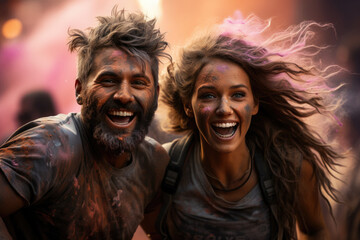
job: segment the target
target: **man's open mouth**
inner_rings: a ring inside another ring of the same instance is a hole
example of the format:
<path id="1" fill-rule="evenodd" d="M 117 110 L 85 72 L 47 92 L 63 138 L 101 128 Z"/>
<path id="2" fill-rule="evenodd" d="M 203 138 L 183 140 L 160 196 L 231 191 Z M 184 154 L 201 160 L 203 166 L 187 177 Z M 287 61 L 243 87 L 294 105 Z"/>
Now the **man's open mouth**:
<path id="1" fill-rule="evenodd" d="M 232 137 L 235 133 L 237 129 L 239 124 L 235 122 L 231 122 L 233 123 L 216 123 L 212 124 L 212 127 L 214 131 L 219 137 L 224 138 L 228 138 Z"/>
<path id="2" fill-rule="evenodd" d="M 113 111 L 115 110 L 108 112 L 108 117 L 109 117 L 111 121 L 117 125 L 126 125 L 128 124 L 134 119 L 135 115 L 133 112 L 129 111 Z"/>

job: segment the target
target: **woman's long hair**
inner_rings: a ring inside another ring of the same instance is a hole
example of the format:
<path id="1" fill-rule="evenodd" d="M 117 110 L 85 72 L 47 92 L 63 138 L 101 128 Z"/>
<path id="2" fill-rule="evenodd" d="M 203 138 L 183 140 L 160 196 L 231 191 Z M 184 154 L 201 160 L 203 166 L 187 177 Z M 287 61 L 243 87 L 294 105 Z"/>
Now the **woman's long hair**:
<path id="1" fill-rule="evenodd" d="M 334 101 L 333 93 L 339 87 L 333 88 L 328 86 L 328 79 L 341 71 L 341 67 L 333 66 L 320 67 L 315 63 L 314 59 L 323 48 L 309 43 L 314 35 L 314 29 L 332 28 L 330 24 L 321 25 L 315 22 L 304 22 L 298 25 L 290 27 L 284 31 L 267 36 L 271 22 L 269 19 L 265 21 L 251 14 L 247 19 L 226 19 L 223 24 L 210 31 L 197 35 L 184 47 L 180 51 L 174 62 L 169 65 L 162 83 L 161 101 L 168 109 L 167 129 L 173 132 L 180 132 L 197 131 L 194 119 L 187 116 L 184 110 L 184 104 L 191 99 L 197 77 L 202 68 L 214 58 L 222 59 L 234 62 L 244 69 L 248 74 L 255 101 L 260 104 L 258 114 L 254 116 L 246 137 L 247 143 L 250 149 L 259 148 L 264 153 L 264 157 L 268 162 L 274 177 L 278 206 L 276 217 L 279 229 L 278 239 L 296 239 L 296 219 L 295 214 L 299 211 L 298 206 L 297 183 L 301 158 L 310 162 L 313 167 L 318 187 L 329 205 L 324 193 L 337 201 L 336 192 L 329 178 L 329 174 L 336 164 L 336 160 L 341 157 L 308 123 L 308 119 L 317 116 L 321 116 L 329 120 L 330 124 L 337 125 L 333 114 L 340 105 L 341 101 Z"/>

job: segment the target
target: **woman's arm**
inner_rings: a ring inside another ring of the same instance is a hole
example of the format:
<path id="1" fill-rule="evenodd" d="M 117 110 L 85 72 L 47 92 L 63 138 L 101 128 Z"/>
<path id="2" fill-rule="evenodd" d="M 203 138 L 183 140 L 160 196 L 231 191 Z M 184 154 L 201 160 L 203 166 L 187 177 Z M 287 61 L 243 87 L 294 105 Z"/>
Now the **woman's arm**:
<path id="1" fill-rule="evenodd" d="M 328 234 L 324 219 L 320 202 L 320 194 L 313 168 L 309 161 L 303 160 L 302 162 L 299 185 L 299 208 L 297 212 L 298 227 L 299 227 L 301 239 L 315 239 L 319 240 L 324 239 L 328 239 Z"/>

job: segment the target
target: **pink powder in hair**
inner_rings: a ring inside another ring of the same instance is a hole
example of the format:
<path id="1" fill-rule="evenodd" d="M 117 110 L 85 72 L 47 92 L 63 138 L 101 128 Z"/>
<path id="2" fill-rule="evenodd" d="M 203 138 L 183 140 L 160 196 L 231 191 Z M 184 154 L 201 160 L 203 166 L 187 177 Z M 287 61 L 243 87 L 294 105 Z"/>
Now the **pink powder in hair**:
<path id="1" fill-rule="evenodd" d="M 337 122 L 340 127 L 344 126 L 343 125 L 343 124 L 340 120 L 336 115 L 333 115 L 333 117 Z"/>

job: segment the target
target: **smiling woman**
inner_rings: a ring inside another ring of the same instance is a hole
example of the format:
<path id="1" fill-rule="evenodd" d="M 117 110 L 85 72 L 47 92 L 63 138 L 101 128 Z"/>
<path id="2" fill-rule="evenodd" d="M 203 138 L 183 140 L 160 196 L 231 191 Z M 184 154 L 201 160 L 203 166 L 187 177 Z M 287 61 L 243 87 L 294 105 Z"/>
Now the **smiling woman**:
<path id="1" fill-rule="evenodd" d="M 258 110 L 258 104 L 255 102 L 251 88 L 249 78 L 245 71 L 235 63 L 215 58 L 201 69 L 194 87 L 193 94 L 190 102 L 184 102 L 186 114 L 190 117 L 194 117 L 197 128 L 201 136 L 200 141 L 202 147 L 202 151 L 211 154 L 211 152 L 228 152 L 239 151 L 238 154 L 247 153 L 245 139 L 245 135 L 250 125 L 252 115 L 256 114 Z M 245 169 L 244 165 L 238 168 Z M 245 161 L 243 164 L 249 165 Z M 248 159 L 248 156 L 243 157 Z"/>
<path id="2" fill-rule="evenodd" d="M 305 123 L 309 116 L 331 114 L 334 109 L 327 100 L 334 97 L 330 93 L 336 90 L 325 86 L 329 77 L 339 72 L 338 67 L 320 68 L 313 59 L 321 49 L 310 42 L 316 28 L 320 29 L 330 27 L 312 22 L 306 22 L 271 35 L 266 35 L 271 25 L 271 20 L 265 21 L 253 15 L 245 19 L 226 19 L 223 25 L 196 35 L 179 53 L 178 58 L 169 65 L 163 82 L 161 99 L 169 111 L 167 122 L 168 131 L 188 133 L 184 138 L 164 145 L 168 150 L 172 160 L 163 181 L 164 188 L 162 210 L 154 201 L 155 210 L 147 215 L 142 226 L 155 240 L 159 233 L 171 239 L 297 239 L 296 224 L 300 232 L 314 239 L 326 239 L 327 233 L 318 198 L 324 191 L 336 200 L 335 192 L 328 178 L 328 169 L 333 167 L 336 159 L 341 157 L 330 145 L 326 145 L 315 130 Z M 154 229 L 152 216 L 156 215 L 159 210 L 159 229 Z M 176 173 L 181 174 L 181 178 L 175 178 Z M 189 151 L 181 152 L 182 147 Z"/>

